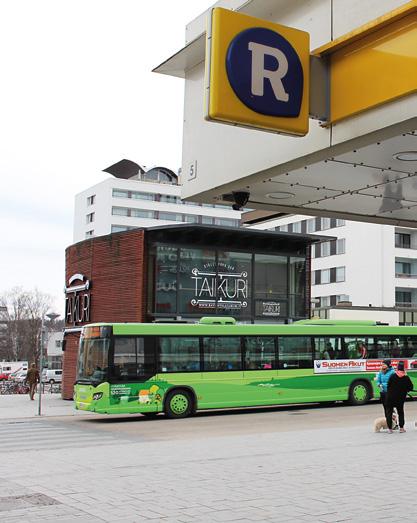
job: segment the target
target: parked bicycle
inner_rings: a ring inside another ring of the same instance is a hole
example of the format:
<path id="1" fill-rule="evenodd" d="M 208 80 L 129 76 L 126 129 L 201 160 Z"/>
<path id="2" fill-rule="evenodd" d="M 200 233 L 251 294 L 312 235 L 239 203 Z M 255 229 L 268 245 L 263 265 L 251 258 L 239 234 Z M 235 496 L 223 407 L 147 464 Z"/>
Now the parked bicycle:
<path id="1" fill-rule="evenodd" d="M 4 382 L 0 383 L 0 395 L 15 394 L 27 394 L 29 390 L 29 387 L 22 383 L 10 381 L 11 382 L 7 381 L 8 382 Z"/>

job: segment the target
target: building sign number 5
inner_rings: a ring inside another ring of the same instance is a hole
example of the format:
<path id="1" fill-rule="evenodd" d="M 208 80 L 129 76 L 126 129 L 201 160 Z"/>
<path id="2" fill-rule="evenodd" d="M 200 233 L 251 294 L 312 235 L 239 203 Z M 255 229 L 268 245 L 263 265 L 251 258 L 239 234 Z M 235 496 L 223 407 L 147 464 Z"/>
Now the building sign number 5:
<path id="1" fill-rule="evenodd" d="M 191 163 L 189 167 L 188 180 L 192 180 L 196 178 L 197 176 L 197 160 L 196 160 L 192 163 Z"/>

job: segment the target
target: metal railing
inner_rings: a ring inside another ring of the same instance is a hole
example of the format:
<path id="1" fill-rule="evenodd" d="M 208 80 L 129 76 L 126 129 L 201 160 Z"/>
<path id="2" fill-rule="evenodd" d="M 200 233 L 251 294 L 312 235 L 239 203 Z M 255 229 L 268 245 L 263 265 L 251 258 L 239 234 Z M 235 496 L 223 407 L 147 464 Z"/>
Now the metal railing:
<path id="1" fill-rule="evenodd" d="M 396 307 L 401 308 L 412 308 L 417 309 L 417 302 L 396 302 L 395 305 Z"/>

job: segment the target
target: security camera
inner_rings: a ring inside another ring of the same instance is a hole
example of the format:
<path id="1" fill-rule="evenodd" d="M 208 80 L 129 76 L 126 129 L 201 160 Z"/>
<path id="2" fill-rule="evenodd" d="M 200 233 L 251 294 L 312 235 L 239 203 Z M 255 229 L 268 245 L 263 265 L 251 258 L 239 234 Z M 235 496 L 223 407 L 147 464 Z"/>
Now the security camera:
<path id="1" fill-rule="evenodd" d="M 232 194 L 233 199 L 235 203 L 232 206 L 233 210 L 239 211 L 240 210 L 248 203 L 250 195 L 250 192 L 246 191 L 233 191 Z"/>

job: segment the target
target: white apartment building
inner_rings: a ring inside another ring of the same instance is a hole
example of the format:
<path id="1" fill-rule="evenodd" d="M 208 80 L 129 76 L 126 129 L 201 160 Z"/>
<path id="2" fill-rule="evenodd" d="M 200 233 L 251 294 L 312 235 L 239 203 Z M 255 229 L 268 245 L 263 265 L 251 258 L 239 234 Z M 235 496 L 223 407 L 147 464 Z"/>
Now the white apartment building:
<path id="1" fill-rule="evenodd" d="M 182 201 L 180 197 L 181 188 L 178 177 L 173 171 L 164 167 L 156 167 L 147 170 L 141 167 L 139 173 L 127 179 L 115 176 L 108 178 L 76 195 L 75 200 L 74 227 L 74 239 L 75 243 L 94 236 L 99 236 L 140 227 L 147 227 L 172 224 L 176 222 L 195 223 L 235 227 L 239 227 L 241 213 L 233 210 L 228 206 L 196 203 Z"/>
<path id="2" fill-rule="evenodd" d="M 385 225 L 357 222 L 325 217 L 313 217 L 298 215 L 291 215 L 251 225 L 252 228 L 325 235 L 333 238 L 312 247 L 312 280 L 311 295 L 314 308 L 334 307 L 341 302 L 350 302 L 353 307 L 392 308 L 399 311 L 399 324 L 417 324 L 417 230 Z"/>
<path id="3" fill-rule="evenodd" d="M 47 348 L 48 368 L 51 369 L 62 369 L 63 347 L 63 331 L 56 331 L 48 334 Z"/>

